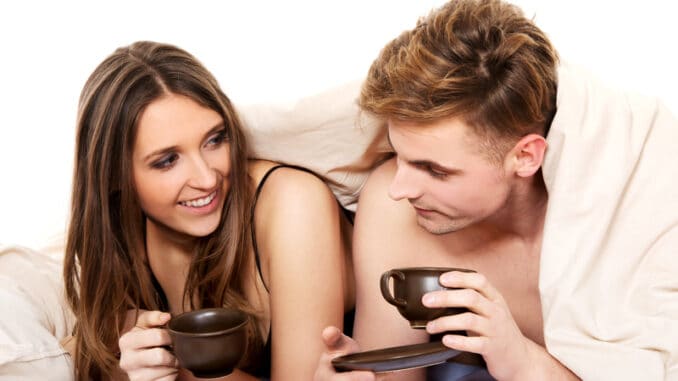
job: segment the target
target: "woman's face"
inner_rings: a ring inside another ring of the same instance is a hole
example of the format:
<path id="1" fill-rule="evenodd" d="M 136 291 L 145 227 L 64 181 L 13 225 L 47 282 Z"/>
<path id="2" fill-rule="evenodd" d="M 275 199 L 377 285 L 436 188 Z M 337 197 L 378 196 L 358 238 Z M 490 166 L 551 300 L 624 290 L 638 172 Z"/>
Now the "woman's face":
<path id="1" fill-rule="evenodd" d="M 149 104 L 141 115 L 138 124 L 132 158 L 133 180 L 138 199 L 147 219 L 147 223 L 161 231 L 196 237 L 202 237 L 214 232 L 219 223 L 226 196 L 229 190 L 230 150 L 223 119 L 216 111 L 202 106 L 191 99 L 181 95 L 169 94 Z"/>

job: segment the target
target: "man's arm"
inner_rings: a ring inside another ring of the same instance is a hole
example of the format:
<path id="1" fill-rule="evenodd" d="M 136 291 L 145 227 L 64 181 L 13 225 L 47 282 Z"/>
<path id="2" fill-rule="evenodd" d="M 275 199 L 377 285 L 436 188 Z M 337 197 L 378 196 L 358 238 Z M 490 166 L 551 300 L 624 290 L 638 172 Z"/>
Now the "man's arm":
<path id="1" fill-rule="evenodd" d="M 379 287 L 380 275 L 391 268 L 428 265 L 421 262 L 422 255 L 416 249 L 416 243 L 410 229 L 418 228 L 412 208 L 407 201 L 396 202 L 388 197 L 388 187 L 395 172 L 395 160 L 389 160 L 372 173 L 361 193 L 355 221 L 353 254 L 356 279 L 356 319 L 354 331 L 354 337 L 363 351 L 423 342 L 429 339 L 425 331 L 412 329 L 406 319 L 399 314 L 396 308 L 387 303 L 382 297 Z M 424 380 L 424 370 L 398 371 L 388 375 L 390 380 Z"/>

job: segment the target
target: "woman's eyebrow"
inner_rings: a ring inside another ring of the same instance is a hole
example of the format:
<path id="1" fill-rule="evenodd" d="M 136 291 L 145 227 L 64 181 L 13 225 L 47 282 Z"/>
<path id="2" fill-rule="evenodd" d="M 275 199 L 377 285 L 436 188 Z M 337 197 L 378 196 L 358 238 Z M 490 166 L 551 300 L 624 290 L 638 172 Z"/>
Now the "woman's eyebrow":
<path id="1" fill-rule="evenodd" d="M 151 158 L 155 156 L 176 150 L 178 148 L 175 144 L 174 146 L 165 147 L 155 150 L 144 157 L 144 161 L 148 161 Z M 204 138 L 206 138 L 212 134 L 224 128 L 225 124 L 222 120 L 215 125 L 211 128 L 204 134 Z"/>

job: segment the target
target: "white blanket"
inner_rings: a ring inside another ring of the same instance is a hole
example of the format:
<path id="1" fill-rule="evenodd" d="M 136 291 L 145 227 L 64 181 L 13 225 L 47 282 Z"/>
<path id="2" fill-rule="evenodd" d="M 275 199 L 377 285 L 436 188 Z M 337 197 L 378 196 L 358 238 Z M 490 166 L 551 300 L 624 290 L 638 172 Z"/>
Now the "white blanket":
<path id="1" fill-rule="evenodd" d="M 549 196 L 541 259 L 540 283 L 546 344 L 549 351 L 584 380 L 678 380 L 678 123 L 673 115 L 656 100 L 623 93 L 605 87 L 580 70 L 564 64 L 559 75 L 558 110 L 547 139 L 549 145 L 543 169 Z"/>
<path id="2" fill-rule="evenodd" d="M 71 333 L 74 323 L 74 318 L 65 301 L 62 280 L 62 250 L 60 246 L 55 246 L 53 251 L 46 247 L 38 251 L 16 246 L 0 247 L 0 305 L 3 309 L 0 313 L 0 379 L 9 381 L 30 380 L 71 380 L 73 376 L 72 363 L 68 354 L 61 346 L 59 341 Z"/>
<path id="3" fill-rule="evenodd" d="M 550 352 L 585 380 L 647 380 L 678 379 L 678 122 L 658 102 L 606 89 L 582 72 L 565 65 L 560 72 L 557 114 L 547 139 L 549 144 L 543 170 L 550 196 L 542 249 L 540 282 L 546 343 Z M 344 205 L 351 207 L 366 176 L 371 159 L 363 154 L 381 128 L 372 121 L 358 123 L 356 100 L 360 82 L 355 82 L 289 105 L 240 107 L 256 156 L 306 166 L 342 185 L 333 189 Z M 43 374 L 55 379 L 68 376 L 72 364 L 57 342 L 72 330 L 73 319 L 64 302 L 61 281 L 60 255 L 49 258 L 26 249 L 0 248 L 0 302 L 4 309 L 0 324 L 0 379 L 18 379 Z"/>
<path id="4" fill-rule="evenodd" d="M 245 105 L 238 106 L 238 111 L 243 122 L 250 141 L 253 157 L 306 167 L 329 180 L 329 185 L 337 198 L 346 208 L 355 211 L 358 194 L 368 175 L 374 161 L 374 157 L 365 155 L 371 143 L 388 146 L 380 133 L 382 124 L 376 119 L 360 113 L 357 101 L 362 81 L 357 80 L 327 90 L 321 93 L 308 96 L 286 103 Z"/>

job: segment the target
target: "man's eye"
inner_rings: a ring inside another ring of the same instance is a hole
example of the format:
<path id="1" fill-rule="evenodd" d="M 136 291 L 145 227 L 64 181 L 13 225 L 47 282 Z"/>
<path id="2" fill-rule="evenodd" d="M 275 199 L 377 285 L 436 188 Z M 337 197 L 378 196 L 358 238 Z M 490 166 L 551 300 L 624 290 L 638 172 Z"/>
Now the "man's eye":
<path id="1" fill-rule="evenodd" d="M 425 165 L 427 166 L 424 166 L 424 170 L 432 177 L 440 179 L 445 178 L 447 175 L 447 173 L 439 171 L 435 169 L 429 165 Z"/>
<path id="2" fill-rule="evenodd" d="M 173 153 L 165 156 L 152 164 L 152 167 L 158 169 L 167 169 L 171 167 L 176 161 L 178 159 L 178 155 L 177 155 Z"/>
<path id="3" fill-rule="evenodd" d="M 445 173 L 440 172 L 433 170 L 429 170 L 431 171 L 428 171 L 431 176 L 435 178 L 444 178 L 448 175 Z"/>

